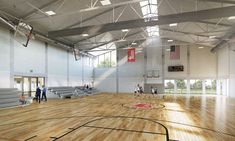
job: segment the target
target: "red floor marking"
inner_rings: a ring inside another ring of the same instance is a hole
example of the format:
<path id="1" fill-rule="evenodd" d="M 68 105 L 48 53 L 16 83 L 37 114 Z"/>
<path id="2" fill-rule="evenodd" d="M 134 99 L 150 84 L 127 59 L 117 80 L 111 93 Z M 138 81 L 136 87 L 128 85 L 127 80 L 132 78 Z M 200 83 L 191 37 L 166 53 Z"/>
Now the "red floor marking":
<path id="1" fill-rule="evenodd" d="M 147 104 L 142 103 L 138 104 L 135 104 L 133 107 L 141 109 L 151 109 L 152 108 L 151 104 Z"/>

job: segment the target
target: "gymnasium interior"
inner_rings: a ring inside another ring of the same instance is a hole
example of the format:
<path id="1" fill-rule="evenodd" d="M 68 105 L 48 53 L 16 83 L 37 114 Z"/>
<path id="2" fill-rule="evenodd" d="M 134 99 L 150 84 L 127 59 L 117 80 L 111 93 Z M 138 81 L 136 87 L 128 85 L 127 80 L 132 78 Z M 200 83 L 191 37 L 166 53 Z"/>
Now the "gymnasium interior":
<path id="1" fill-rule="evenodd" d="M 235 0 L 0 0 L 0 141 L 235 141 Z"/>

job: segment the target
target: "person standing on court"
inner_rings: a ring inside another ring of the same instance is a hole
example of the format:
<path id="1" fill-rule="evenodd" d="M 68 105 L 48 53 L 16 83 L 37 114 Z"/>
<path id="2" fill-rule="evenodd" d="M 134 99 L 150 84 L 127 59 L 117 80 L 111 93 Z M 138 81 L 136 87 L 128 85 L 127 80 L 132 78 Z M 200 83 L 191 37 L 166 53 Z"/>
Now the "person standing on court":
<path id="1" fill-rule="evenodd" d="M 39 85 L 36 90 L 36 101 L 40 103 L 41 90 L 39 87 Z"/>
<path id="2" fill-rule="evenodd" d="M 41 98 L 42 102 L 44 97 L 46 102 L 47 101 L 46 92 L 47 90 L 45 86 L 43 84 L 42 95 L 42 100 Z"/>

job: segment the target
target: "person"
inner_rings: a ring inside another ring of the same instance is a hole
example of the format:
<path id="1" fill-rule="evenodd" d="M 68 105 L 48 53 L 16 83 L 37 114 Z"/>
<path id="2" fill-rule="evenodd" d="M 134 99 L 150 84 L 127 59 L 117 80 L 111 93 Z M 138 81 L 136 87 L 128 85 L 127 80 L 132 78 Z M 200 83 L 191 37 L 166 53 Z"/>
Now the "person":
<path id="1" fill-rule="evenodd" d="M 142 94 L 143 94 L 143 89 L 141 85 L 139 88 L 139 93 Z"/>
<path id="2" fill-rule="evenodd" d="M 41 90 L 39 86 L 38 86 L 36 90 L 36 101 L 40 103 Z"/>
<path id="3" fill-rule="evenodd" d="M 141 85 L 137 84 L 137 93 L 140 93 L 140 86 Z"/>
<path id="4" fill-rule="evenodd" d="M 26 99 L 23 93 L 21 96 L 20 94 L 19 101 L 19 103 L 20 101 L 22 105 L 26 104 Z"/>
<path id="5" fill-rule="evenodd" d="M 42 102 L 44 97 L 46 102 L 47 101 L 46 92 L 47 90 L 45 86 L 43 84 L 42 95 L 42 96 L 41 100 Z"/>
<path id="6" fill-rule="evenodd" d="M 157 94 L 158 94 L 157 89 L 156 87 L 154 93 Z"/>
<path id="7" fill-rule="evenodd" d="M 151 94 L 154 95 L 155 94 L 155 90 L 151 85 Z"/>

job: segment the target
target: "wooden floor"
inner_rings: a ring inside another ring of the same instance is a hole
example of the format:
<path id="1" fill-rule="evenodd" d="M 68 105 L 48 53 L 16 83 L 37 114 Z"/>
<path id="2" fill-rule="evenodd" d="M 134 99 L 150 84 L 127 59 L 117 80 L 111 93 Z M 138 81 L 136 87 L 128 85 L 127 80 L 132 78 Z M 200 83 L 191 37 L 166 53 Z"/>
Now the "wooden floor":
<path id="1" fill-rule="evenodd" d="M 235 141 L 235 100 L 220 96 L 179 96 L 169 95 L 153 97 L 149 95 L 135 98 L 132 94 L 109 94 L 101 94 L 73 99 L 50 100 L 46 103 L 34 103 L 30 106 L 7 109 L 0 110 L 0 141 L 20 141 L 24 140 L 35 141 L 49 141 L 53 140 L 66 141 L 148 141 L 166 141 L 169 134 L 169 140 L 190 141 Z M 139 103 L 152 104 L 152 109 L 140 109 L 132 106 Z M 165 127 L 167 128 L 168 134 L 167 133 Z"/>

